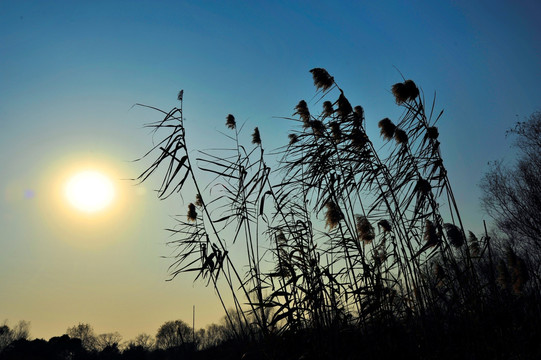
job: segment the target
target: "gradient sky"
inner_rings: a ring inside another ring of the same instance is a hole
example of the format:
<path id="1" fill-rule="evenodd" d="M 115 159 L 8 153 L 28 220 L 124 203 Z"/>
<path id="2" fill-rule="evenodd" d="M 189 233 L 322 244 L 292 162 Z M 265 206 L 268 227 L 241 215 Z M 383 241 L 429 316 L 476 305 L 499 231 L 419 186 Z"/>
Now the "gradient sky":
<path id="1" fill-rule="evenodd" d="M 541 78 L 540 1 L 379 1 L 268 1 L 0 1 L 0 319 L 11 325 L 22 319 L 31 321 L 31 336 L 47 339 L 80 322 L 90 323 L 98 333 L 119 331 L 127 341 L 142 332 L 153 334 L 163 322 L 180 318 L 190 322 L 192 305 L 197 305 L 197 327 L 216 321 L 223 315 L 214 292 L 186 277 L 166 283 L 169 260 L 160 258 L 171 253 L 164 228 L 172 226 L 171 214 L 185 214 L 185 206 L 178 199 L 159 202 L 151 192 L 156 182 L 137 187 L 125 179 L 136 177 L 146 164 L 129 162 L 147 151 L 152 141 L 143 123 L 160 119 L 157 113 L 131 105 L 139 102 L 167 109 L 177 105 L 176 92 L 185 89 L 184 104 L 190 143 L 199 148 L 209 147 L 222 138 L 226 114 L 232 113 L 251 128 L 258 126 L 267 150 L 284 144 L 290 123 L 274 117 L 290 116 L 299 99 L 311 100 L 314 93 L 310 68 L 325 67 L 336 79 L 352 103 L 364 106 L 370 136 L 378 138 L 377 123 L 383 117 L 397 118 L 400 113 L 390 93 L 390 85 L 402 80 L 395 67 L 422 87 L 428 100 L 437 91 L 437 108 L 446 110 L 439 124 L 443 156 L 466 227 L 480 234 L 484 217 L 479 206 L 478 184 L 490 161 L 500 159 L 512 160 L 511 140 L 505 137 L 506 130 L 541 107 L 538 84 Z M 82 216 L 69 208 L 59 191 L 67 176 L 89 164 L 95 166 L 114 178 L 120 195 L 112 208 L 98 216 Z"/>

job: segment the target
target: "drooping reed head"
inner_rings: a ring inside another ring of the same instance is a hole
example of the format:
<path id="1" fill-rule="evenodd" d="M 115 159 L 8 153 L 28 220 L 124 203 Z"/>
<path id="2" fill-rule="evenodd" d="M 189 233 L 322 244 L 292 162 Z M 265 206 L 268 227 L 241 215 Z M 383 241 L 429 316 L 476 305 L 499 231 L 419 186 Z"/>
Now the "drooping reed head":
<path id="1" fill-rule="evenodd" d="M 413 100 L 419 96 L 419 91 L 415 83 L 411 80 L 407 80 L 402 83 L 397 83 L 392 86 L 392 92 L 395 97 L 396 103 L 400 105 L 401 104 Z"/>
<path id="2" fill-rule="evenodd" d="M 197 214 L 195 206 L 192 202 L 188 206 L 188 210 L 187 217 L 188 221 L 190 221 L 195 222 L 197 218 Z"/>
<path id="3" fill-rule="evenodd" d="M 444 226 L 446 232 L 446 236 L 451 245 L 455 247 L 459 247 L 463 245 L 464 243 L 464 237 L 462 232 L 460 228 L 454 224 L 449 223 L 445 223 Z"/>
<path id="4" fill-rule="evenodd" d="M 436 228 L 431 220 L 426 220 L 425 223 L 424 235 L 423 236 L 427 246 L 434 246 L 438 244 L 438 238 L 436 230 Z"/>
<path id="5" fill-rule="evenodd" d="M 289 144 L 291 145 L 294 144 L 299 141 L 298 136 L 295 134 L 292 133 L 288 135 L 289 140 Z"/>
<path id="6" fill-rule="evenodd" d="M 375 235 L 374 228 L 366 217 L 361 215 L 356 215 L 356 228 L 359 235 L 359 238 L 366 244 L 370 243 L 375 237 Z"/>
<path id="7" fill-rule="evenodd" d="M 431 186 L 429 181 L 425 179 L 421 178 L 417 181 L 414 191 L 416 192 L 423 195 L 427 195 L 431 190 Z"/>
<path id="8" fill-rule="evenodd" d="M 346 118 L 353 110 L 353 109 L 348 99 L 341 93 L 338 99 L 338 107 L 337 112 L 342 119 Z"/>
<path id="9" fill-rule="evenodd" d="M 392 229 L 391 225 L 388 220 L 384 219 L 381 219 L 377 224 L 380 229 L 385 233 L 390 232 Z"/>
<path id="10" fill-rule="evenodd" d="M 335 228 L 343 217 L 342 213 L 339 207 L 334 201 L 330 200 L 325 204 L 327 209 L 325 217 L 326 217 L 326 226 L 328 226 L 330 230 L 331 229 Z"/>
<path id="11" fill-rule="evenodd" d="M 295 107 L 296 111 L 293 115 L 297 115 L 298 114 L 303 122 L 303 124 L 304 128 L 305 128 L 309 127 L 310 117 L 310 113 L 305 100 L 301 100 Z"/>
<path id="12" fill-rule="evenodd" d="M 394 133 L 394 139 L 396 140 L 397 144 L 406 145 L 408 142 L 408 137 L 407 133 L 403 130 L 397 127 Z"/>
<path id="13" fill-rule="evenodd" d="M 365 132 L 360 129 L 356 127 L 352 129 L 350 136 L 351 141 L 352 145 L 358 149 L 359 150 L 363 149 L 368 142 L 368 137 Z"/>
<path id="14" fill-rule="evenodd" d="M 313 120 L 309 122 L 309 124 L 313 132 L 316 137 L 320 137 L 324 135 L 325 127 L 325 126 L 322 121 L 318 120 Z"/>
<path id="15" fill-rule="evenodd" d="M 196 200 L 195 205 L 200 207 L 201 205 L 202 207 L 203 203 L 202 198 L 200 194 L 196 194 Z"/>
<path id="16" fill-rule="evenodd" d="M 332 136 L 335 141 L 340 141 L 342 138 L 342 132 L 340 128 L 340 124 L 337 122 L 335 121 L 333 121 L 329 123 L 329 127 L 331 131 Z"/>
<path id="17" fill-rule="evenodd" d="M 362 120 L 364 116 L 364 109 L 359 105 L 358 105 L 354 107 L 354 112 L 356 117 Z"/>
<path id="18" fill-rule="evenodd" d="M 427 138 L 432 139 L 434 140 L 438 138 L 439 134 L 438 128 L 436 126 L 432 126 L 427 128 L 426 133 Z"/>
<path id="19" fill-rule="evenodd" d="M 311 72 L 313 77 L 314 83 L 317 89 L 321 89 L 324 91 L 332 87 L 333 83 L 334 83 L 334 79 L 325 69 L 321 68 L 314 68 L 309 71 Z"/>
<path id="20" fill-rule="evenodd" d="M 332 116 L 332 115 L 334 112 L 333 106 L 331 102 L 329 101 L 325 101 L 323 104 L 323 113 L 324 117 L 327 117 Z"/>
<path id="21" fill-rule="evenodd" d="M 258 127 L 255 127 L 254 131 L 252 135 L 252 143 L 258 145 L 262 144 L 261 143 L 261 139 L 260 134 Z"/>
<path id="22" fill-rule="evenodd" d="M 383 118 L 385 119 L 380 120 L 378 124 L 378 126 L 381 130 L 380 131 L 381 135 L 383 136 L 385 140 L 389 140 L 393 138 L 396 129 L 396 125 L 388 118 Z"/>
<path id="23" fill-rule="evenodd" d="M 475 256 L 479 256 L 481 251 L 480 248 L 479 242 L 477 238 L 473 232 L 471 231 L 469 231 L 468 242 L 469 240 L 469 249 L 472 255 Z"/>
<path id="24" fill-rule="evenodd" d="M 352 123 L 353 127 L 362 127 L 362 122 L 364 118 L 364 112 L 363 108 L 359 105 L 358 105 L 354 107 L 354 109 Z"/>
<path id="25" fill-rule="evenodd" d="M 235 117 L 231 114 L 228 114 L 227 118 L 226 116 L 226 126 L 230 129 L 235 129 L 236 125 Z"/>

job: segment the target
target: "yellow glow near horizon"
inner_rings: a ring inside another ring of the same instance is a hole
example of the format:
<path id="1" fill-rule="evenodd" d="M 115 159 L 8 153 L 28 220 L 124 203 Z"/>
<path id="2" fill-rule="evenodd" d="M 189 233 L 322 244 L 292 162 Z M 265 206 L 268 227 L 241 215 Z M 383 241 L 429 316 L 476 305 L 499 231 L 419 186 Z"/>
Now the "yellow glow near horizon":
<path id="1" fill-rule="evenodd" d="M 65 194 L 70 204 L 79 210 L 88 213 L 93 213 L 98 212 L 108 207 L 112 202 L 115 196 L 115 190 L 112 181 L 105 175 L 97 171 L 87 170 L 78 173 L 70 178 L 65 188 Z"/>

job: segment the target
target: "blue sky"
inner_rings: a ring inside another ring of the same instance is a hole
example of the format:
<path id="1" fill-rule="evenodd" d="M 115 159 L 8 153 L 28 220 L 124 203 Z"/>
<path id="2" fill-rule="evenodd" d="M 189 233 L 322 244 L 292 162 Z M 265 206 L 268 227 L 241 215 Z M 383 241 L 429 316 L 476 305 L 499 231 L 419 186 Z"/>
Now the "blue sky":
<path id="1" fill-rule="evenodd" d="M 348 1 L 329 2 L 319 1 L 124 1 L 0 1 L 0 188 L 0 249 L 0 320 L 31 320 L 33 336 L 48 338 L 79 322 L 90 322 L 98 332 L 120 331 L 127 339 L 141 332 L 153 333 L 162 322 L 178 318 L 190 320 L 192 304 L 198 303 L 200 326 L 217 320 L 221 314 L 211 290 L 187 280 L 165 283 L 168 261 L 158 258 L 171 252 L 163 244 L 168 240 L 163 228 L 170 226 L 170 215 L 185 211 L 178 203 L 157 201 L 149 188 L 134 188 L 129 182 L 119 181 L 123 203 L 108 220 L 77 219 L 56 207 L 52 186 L 65 172 L 81 163 L 98 163 L 117 179 L 136 177 L 145 166 L 129 161 L 140 156 L 152 142 L 142 124 L 158 119 L 155 113 L 131 106 L 139 102 L 167 109 L 176 106 L 176 93 L 185 89 L 184 106 L 191 145 L 198 148 L 209 147 L 224 138 L 218 133 L 230 112 L 250 127 L 259 126 L 267 150 L 284 144 L 290 124 L 275 117 L 290 116 L 299 99 L 311 100 L 314 92 L 309 69 L 323 66 L 334 76 L 352 103 L 364 106 L 369 134 L 377 139 L 377 122 L 384 117 L 395 119 L 401 114 L 390 94 L 390 85 L 401 80 L 398 69 L 422 88 L 428 100 L 437 92 L 437 108 L 445 110 L 440 126 L 443 156 L 466 227 L 480 233 L 485 216 L 480 212 L 477 186 L 489 160 L 512 159 L 511 141 L 504 132 L 539 108 L 538 82 L 541 76 L 541 28 L 538 23 L 541 6 L 537 1 L 392 1 L 378 2 Z"/>

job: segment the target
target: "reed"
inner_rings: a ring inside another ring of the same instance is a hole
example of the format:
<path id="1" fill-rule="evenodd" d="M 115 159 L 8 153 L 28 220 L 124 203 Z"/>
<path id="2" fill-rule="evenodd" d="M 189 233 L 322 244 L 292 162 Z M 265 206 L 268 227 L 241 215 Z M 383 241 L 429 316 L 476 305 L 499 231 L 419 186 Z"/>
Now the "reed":
<path id="1" fill-rule="evenodd" d="M 353 328 L 370 332 L 376 325 L 401 323 L 428 334 L 431 330 L 428 319 L 435 314 L 454 312 L 468 314 L 483 310 L 483 302 L 504 290 L 522 294 L 530 279 L 526 264 L 520 257 L 509 255 L 508 261 L 499 264 L 501 288 L 497 288 L 489 237 L 479 239 L 470 233 L 467 247 L 465 232 L 443 160 L 436 123 L 443 114 L 434 114 L 434 104 L 427 106 L 422 92 L 411 79 L 392 85 L 392 92 L 403 113 L 394 123 L 388 118 L 379 121 L 380 135 L 387 141 L 382 149 L 376 149 L 365 128 L 366 118 L 362 105 L 353 106 L 335 80 L 324 68 L 311 69 L 316 90 L 321 92 L 322 111 L 313 114 L 304 99 L 297 103 L 293 117 L 284 119 L 301 125 L 289 134 L 288 144 L 274 151 L 282 157 L 272 170 L 265 157 L 259 128 L 253 129 L 251 146 L 245 146 L 233 115 L 227 115 L 225 125 L 230 131 L 231 148 L 203 151 L 194 160 L 186 145 L 186 131 L 181 107 L 164 113 L 164 120 L 148 125 L 156 129 L 166 129 L 171 132 L 147 154 L 156 158 L 138 180 L 145 181 L 161 167 L 166 169 L 157 195 L 162 198 L 195 191 L 195 202 L 189 203 L 187 219 L 170 230 L 177 238 L 170 243 L 177 248 L 170 270 L 172 279 L 180 273 L 191 273 L 213 286 L 237 335 L 253 339 L 291 332 L 313 331 L 322 334 L 330 330 Z M 243 248 L 244 262 L 233 261 L 230 253 Z M 211 174 L 214 180 L 207 184 L 199 184 L 199 173 Z M 209 190 L 220 188 L 218 195 Z"/>

